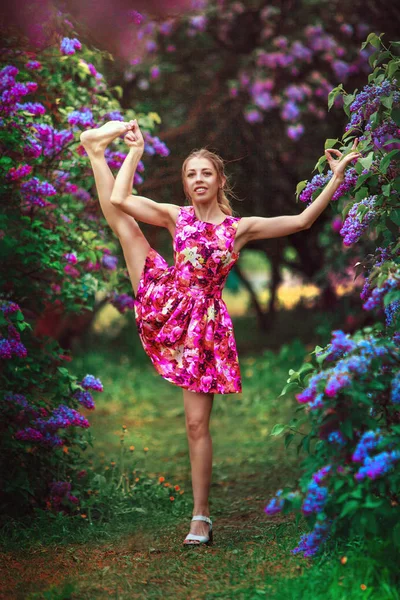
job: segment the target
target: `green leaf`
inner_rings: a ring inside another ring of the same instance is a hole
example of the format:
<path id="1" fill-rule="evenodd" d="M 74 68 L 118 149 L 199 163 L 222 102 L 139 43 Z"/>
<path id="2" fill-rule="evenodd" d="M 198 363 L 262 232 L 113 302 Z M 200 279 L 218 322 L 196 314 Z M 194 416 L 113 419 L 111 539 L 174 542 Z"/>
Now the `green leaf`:
<path id="1" fill-rule="evenodd" d="M 384 306 L 386 307 L 393 302 L 397 300 L 400 300 L 400 290 L 395 290 L 388 292 L 384 297 Z"/>
<path id="2" fill-rule="evenodd" d="M 343 90 L 343 86 L 341 83 L 340 85 L 333 89 L 328 95 L 328 109 L 329 111 L 332 107 L 336 98 Z"/>
<path id="3" fill-rule="evenodd" d="M 363 169 L 370 169 L 371 166 L 374 159 L 374 152 L 370 152 L 365 158 L 361 158 L 357 161 L 365 168 Z"/>
<path id="4" fill-rule="evenodd" d="M 325 151 L 327 149 L 334 148 L 335 144 L 340 140 L 338 138 L 334 139 L 328 138 L 330 139 L 326 139 L 324 147 Z"/>
<path id="5" fill-rule="evenodd" d="M 391 111 L 391 117 L 395 122 L 398 127 L 400 127 L 400 108 L 396 108 Z"/>
<path id="6" fill-rule="evenodd" d="M 288 447 L 293 440 L 293 439 L 295 436 L 295 434 L 291 433 L 289 433 L 285 435 L 285 439 L 284 442 L 285 448 L 289 448 Z"/>
<path id="7" fill-rule="evenodd" d="M 300 193 L 304 190 L 306 186 L 308 181 L 306 180 L 302 180 L 304 181 L 299 182 L 296 187 L 296 197 L 298 200 Z"/>
<path id="8" fill-rule="evenodd" d="M 279 435 L 285 430 L 287 426 L 284 424 L 275 424 L 270 434 L 271 436 L 275 436 Z"/>
<path id="9" fill-rule="evenodd" d="M 294 382 L 290 382 L 286 384 L 280 394 L 279 397 L 283 396 L 288 393 L 288 392 L 298 388 L 298 383 Z"/>
<path id="10" fill-rule="evenodd" d="M 392 158 L 397 155 L 400 151 L 399 149 L 395 149 L 390 152 L 384 157 L 383 158 L 380 163 L 380 171 L 384 174 L 386 174 L 387 169 L 389 166 Z"/>
<path id="11" fill-rule="evenodd" d="M 373 32 L 368 35 L 368 36 L 365 42 L 364 41 L 360 49 L 364 49 L 368 44 L 370 44 L 376 48 L 380 48 L 381 44 L 380 37 L 379 37 Z M 382 33 L 381 36 L 383 35 Z"/>
<path id="12" fill-rule="evenodd" d="M 354 500 L 350 500 L 344 504 L 343 508 L 340 515 L 339 514 L 339 518 L 342 518 L 347 515 L 351 513 L 353 513 L 357 511 L 360 505 L 358 501 Z"/>
<path id="13" fill-rule="evenodd" d="M 353 427 L 352 422 L 348 419 L 347 419 L 341 423 L 340 428 L 340 429 L 345 436 L 351 440 L 353 439 Z"/>

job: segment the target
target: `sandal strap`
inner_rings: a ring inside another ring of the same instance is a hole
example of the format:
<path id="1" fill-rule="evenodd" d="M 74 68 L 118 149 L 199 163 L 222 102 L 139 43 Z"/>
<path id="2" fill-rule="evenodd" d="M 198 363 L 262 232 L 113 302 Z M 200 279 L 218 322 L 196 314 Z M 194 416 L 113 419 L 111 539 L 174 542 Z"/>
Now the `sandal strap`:
<path id="1" fill-rule="evenodd" d="M 194 521 L 204 521 L 212 525 L 212 522 L 210 518 L 202 515 L 195 515 L 197 516 L 193 516 L 191 520 Z"/>
<path id="2" fill-rule="evenodd" d="M 189 533 L 184 540 L 205 542 L 209 540 L 209 537 L 205 536 L 198 535 Z"/>

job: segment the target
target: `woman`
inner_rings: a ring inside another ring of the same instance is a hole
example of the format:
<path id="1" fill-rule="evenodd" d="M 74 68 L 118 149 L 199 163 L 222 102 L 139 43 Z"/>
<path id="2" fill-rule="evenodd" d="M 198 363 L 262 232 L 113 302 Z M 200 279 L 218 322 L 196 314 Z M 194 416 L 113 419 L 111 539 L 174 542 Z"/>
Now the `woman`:
<path id="1" fill-rule="evenodd" d="M 145 197 L 131 195 L 135 171 L 144 150 L 144 140 L 136 120 L 126 123 L 111 121 L 99 128 L 82 132 L 81 140 L 90 159 L 103 215 L 120 241 L 135 295 L 135 315 L 141 341 L 155 368 L 164 378 L 183 388 L 183 394 L 191 467 L 194 506 L 190 532 L 183 542 L 185 546 L 212 542 L 212 527 L 208 500 L 212 467 L 212 440 L 208 429 L 214 393 L 241 393 L 241 379 L 232 323 L 221 296 L 222 289 L 230 270 L 238 258 L 240 251 L 249 241 L 284 236 L 309 228 L 326 207 L 344 178 L 345 166 L 361 155 L 355 151 L 359 140 L 355 140 L 351 153 L 344 157 L 335 149 L 324 151 L 333 175 L 319 197 L 299 215 L 268 218 L 254 216 L 241 218 L 233 217 L 232 210 L 224 192 L 228 188 L 222 160 L 216 155 L 205 150 L 194 152 L 185 161 L 182 169 L 183 185 L 190 206 L 182 207 L 172 204 L 155 202 Z M 173 238 L 175 262 L 171 267 L 149 244 L 135 220 L 167 228 Z M 112 140 L 123 134 L 129 151 L 115 180 L 105 160 L 104 151 Z"/>

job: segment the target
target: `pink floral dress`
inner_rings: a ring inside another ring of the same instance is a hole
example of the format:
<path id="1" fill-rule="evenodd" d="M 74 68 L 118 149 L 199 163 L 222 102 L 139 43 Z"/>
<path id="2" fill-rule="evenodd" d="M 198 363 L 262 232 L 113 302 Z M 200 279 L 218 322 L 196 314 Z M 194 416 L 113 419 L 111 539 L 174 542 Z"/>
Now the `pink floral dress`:
<path id="1" fill-rule="evenodd" d="M 240 218 L 229 216 L 219 225 L 202 221 L 197 218 L 193 206 L 181 208 L 178 215 L 173 245 L 174 253 L 174 265 L 170 266 L 158 252 L 151 247 L 146 258 L 135 301 L 135 317 L 141 342 L 158 373 L 167 380 L 183 388 L 196 392 L 225 394 L 242 392 L 241 378 L 232 322 L 222 297 L 222 291 L 229 272 L 240 255 L 232 250 Z"/>

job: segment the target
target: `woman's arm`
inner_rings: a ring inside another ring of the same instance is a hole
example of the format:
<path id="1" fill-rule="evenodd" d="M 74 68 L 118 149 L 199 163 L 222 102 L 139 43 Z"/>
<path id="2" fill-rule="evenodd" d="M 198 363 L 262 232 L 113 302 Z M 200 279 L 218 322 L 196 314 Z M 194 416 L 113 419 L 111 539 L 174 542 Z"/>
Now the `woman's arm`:
<path id="1" fill-rule="evenodd" d="M 344 179 L 344 171 L 346 166 L 353 160 L 362 155 L 355 151 L 358 141 L 356 138 L 353 145 L 352 151 L 344 157 L 340 151 L 333 149 L 329 149 L 325 151 L 329 165 L 333 173 L 333 175 L 324 189 L 314 201 L 301 214 L 290 216 L 282 216 L 269 218 L 261 217 L 246 217 L 241 219 L 238 230 L 237 235 L 242 240 L 241 247 L 249 241 L 260 239 L 272 238 L 285 236 L 310 228 L 320 214 L 324 211 L 338 188 Z M 335 153 L 339 159 L 335 161 L 330 153 Z"/>
<path id="2" fill-rule="evenodd" d="M 133 130 L 128 133 L 125 137 L 125 142 L 129 147 L 129 151 L 116 177 L 112 194 L 110 200 L 112 204 L 136 219 L 149 224 L 170 228 L 171 222 L 175 224 L 177 216 L 179 210 L 179 206 L 166 203 L 159 203 L 145 197 L 132 195 L 133 181 L 137 166 L 142 156 L 144 148 L 144 141 L 137 122 L 135 121 Z"/>

